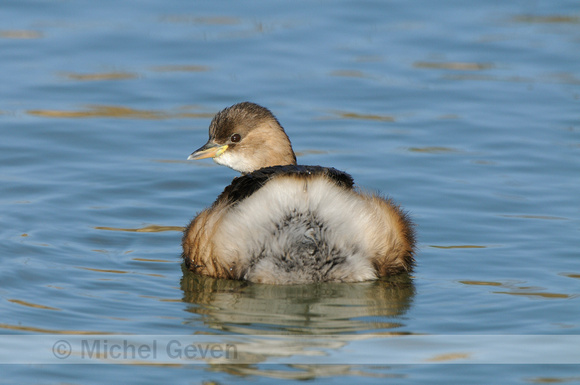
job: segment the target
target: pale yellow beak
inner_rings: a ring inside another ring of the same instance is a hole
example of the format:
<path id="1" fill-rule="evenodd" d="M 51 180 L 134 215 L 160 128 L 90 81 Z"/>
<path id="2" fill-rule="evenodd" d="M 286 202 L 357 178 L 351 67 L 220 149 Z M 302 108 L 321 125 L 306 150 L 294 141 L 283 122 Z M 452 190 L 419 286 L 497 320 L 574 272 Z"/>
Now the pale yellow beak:
<path id="1" fill-rule="evenodd" d="M 195 160 L 209 158 L 214 158 L 219 156 L 224 153 L 227 149 L 229 145 L 221 145 L 208 141 L 205 145 L 193 152 L 188 158 L 188 160 Z"/>

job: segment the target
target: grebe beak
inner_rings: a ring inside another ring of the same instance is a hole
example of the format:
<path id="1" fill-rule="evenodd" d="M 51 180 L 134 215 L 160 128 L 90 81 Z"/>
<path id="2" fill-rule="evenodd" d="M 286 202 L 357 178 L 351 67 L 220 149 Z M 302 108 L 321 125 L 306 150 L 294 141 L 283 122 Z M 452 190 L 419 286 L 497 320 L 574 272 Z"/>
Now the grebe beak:
<path id="1" fill-rule="evenodd" d="M 219 156 L 224 153 L 227 149 L 229 145 L 220 145 L 210 141 L 208 141 L 205 145 L 193 152 L 187 159 L 190 160 L 195 160 L 209 158 L 214 158 Z"/>

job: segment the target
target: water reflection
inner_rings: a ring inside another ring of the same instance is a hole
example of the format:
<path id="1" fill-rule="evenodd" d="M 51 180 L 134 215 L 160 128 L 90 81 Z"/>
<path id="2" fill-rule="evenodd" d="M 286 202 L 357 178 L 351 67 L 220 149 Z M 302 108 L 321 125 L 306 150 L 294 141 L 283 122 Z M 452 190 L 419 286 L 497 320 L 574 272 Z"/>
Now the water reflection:
<path id="1" fill-rule="evenodd" d="M 404 326 L 401 318 L 411 306 L 415 290 L 411 279 L 407 274 L 377 281 L 358 283 L 328 283 L 284 286 L 256 284 L 242 281 L 224 280 L 193 274 L 182 267 L 184 273 L 181 284 L 184 295 L 183 300 L 191 304 L 186 310 L 195 314 L 192 320 L 193 325 L 199 324 L 201 315 L 201 322 L 218 332 L 236 333 L 231 337 L 244 364 L 226 364 L 221 362 L 212 369 L 240 376 L 255 375 L 273 378 L 282 378 L 300 380 L 339 375 L 376 376 L 378 373 L 364 372 L 355 365 L 299 365 L 289 363 L 278 369 L 266 368 L 256 365 L 271 362 L 290 361 L 294 358 L 305 357 L 328 356 L 343 350 L 350 342 L 375 338 L 379 334 L 387 336 L 411 333 L 391 330 Z M 382 378 L 400 375 L 381 373 Z"/>
<path id="2" fill-rule="evenodd" d="M 314 335 L 386 331 L 403 326 L 401 319 L 411 305 L 415 290 L 411 278 L 405 274 L 377 281 L 357 283 L 328 283 L 284 286 L 255 284 L 241 281 L 223 280 L 194 274 L 184 269 L 181 287 L 184 293 L 184 301 L 192 304 L 187 311 L 202 316 L 202 321 L 213 329 L 241 334 L 275 334 Z"/>
<path id="3" fill-rule="evenodd" d="M 389 373 L 379 372 L 378 370 L 372 371 L 367 368 L 358 367 L 350 365 L 287 365 L 292 370 L 279 370 L 267 368 L 261 368 L 251 365 L 219 365 L 211 368 L 211 370 L 224 372 L 233 375 L 244 376 L 258 376 L 276 379 L 301 380 L 314 380 L 323 377 L 333 377 L 356 376 L 364 378 L 389 378 L 404 379 L 408 375 L 400 373 Z"/>

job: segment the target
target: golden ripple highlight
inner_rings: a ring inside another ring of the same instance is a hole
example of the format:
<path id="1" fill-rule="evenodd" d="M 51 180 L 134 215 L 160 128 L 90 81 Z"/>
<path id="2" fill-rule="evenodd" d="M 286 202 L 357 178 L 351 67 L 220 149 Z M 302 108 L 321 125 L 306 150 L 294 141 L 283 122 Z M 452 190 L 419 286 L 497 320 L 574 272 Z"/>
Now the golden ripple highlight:
<path id="1" fill-rule="evenodd" d="M 41 32 L 32 30 L 0 30 L 0 38 L 13 39 L 38 39 L 43 37 L 43 34 Z"/>
<path id="2" fill-rule="evenodd" d="M 559 83 L 564 84 L 574 84 L 579 85 L 580 83 L 580 78 L 579 78 L 574 74 L 567 72 L 562 72 L 554 74 L 543 77 L 546 81 L 547 82 Z"/>
<path id="3" fill-rule="evenodd" d="M 210 70 L 210 68 L 206 66 L 198 65 L 166 65 L 162 66 L 158 66 L 150 68 L 154 71 L 159 72 L 205 72 Z"/>
<path id="4" fill-rule="evenodd" d="M 6 324 L 0 323 L 0 329 L 13 330 L 39 333 L 46 334 L 56 334 L 87 335 L 113 335 L 117 333 L 97 331 L 67 330 L 49 329 L 27 326 Z"/>
<path id="5" fill-rule="evenodd" d="M 214 114 L 205 113 L 183 112 L 169 112 L 154 110 L 142 110 L 121 106 L 99 105 L 90 105 L 84 110 L 73 111 L 59 110 L 46 110 L 42 109 L 36 110 L 27 110 L 28 115 L 52 118 L 113 118 L 134 119 L 159 120 L 181 118 L 202 118 L 213 117 Z"/>
<path id="6" fill-rule="evenodd" d="M 295 154 L 300 157 L 300 156 L 313 155 L 319 155 L 332 153 L 329 151 L 313 149 L 309 149 L 311 150 L 296 151 Z"/>
<path id="7" fill-rule="evenodd" d="M 99 226 L 93 228 L 100 230 L 116 231 L 133 232 L 154 232 L 175 231 L 182 232 L 184 229 L 184 227 L 178 226 L 166 226 L 154 225 L 150 225 L 142 228 L 121 228 L 107 227 Z"/>
<path id="8" fill-rule="evenodd" d="M 580 279 L 580 274 L 572 273 L 562 273 L 559 275 L 565 276 L 571 278 Z"/>
<path id="9" fill-rule="evenodd" d="M 494 65 L 490 63 L 481 63 L 459 62 L 434 62 L 418 61 L 413 64 L 413 67 L 417 68 L 428 69 L 458 70 L 461 71 L 478 71 L 490 69 L 494 67 Z"/>
<path id="10" fill-rule="evenodd" d="M 176 261 L 170 260 L 153 259 L 143 258 L 133 258 L 131 259 L 135 261 L 150 262 L 169 263 L 173 263 Z"/>
<path id="11" fill-rule="evenodd" d="M 450 153 L 458 153 L 462 152 L 458 150 L 453 148 L 448 147 L 436 146 L 430 146 L 426 147 L 412 147 L 408 148 L 408 151 L 412 152 L 425 153 L 433 154 Z"/>
<path id="12" fill-rule="evenodd" d="M 15 299 L 8 299 L 9 302 L 15 303 L 24 306 L 41 309 L 52 310 L 60 311 L 62 309 L 47 306 L 33 303 L 21 300 Z"/>
<path id="13" fill-rule="evenodd" d="M 445 246 L 435 245 L 431 245 L 428 247 L 443 249 L 473 249 L 486 248 L 489 246 L 473 245 L 453 245 Z"/>
<path id="14" fill-rule="evenodd" d="M 570 299 L 580 297 L 578 294 L 570 294 L 545 292 L 543 287 L 526 285 L 518 285 L 518 282 L 502 282 L 485 281 L 463 280 L 458 282 L 466 285 L 487 286 L 501 287 L 505 289 L 505 291 L 493 291 L 490 293 L 499 294 L 504 294 L 516 296 L 522 296 L 534 299 L 540 299 L 544 298 L 549 299 Z"/>
<path id="15" fill-rule="evenodd" d="M 145 119 L 159 120 L 160 119 L 167 119 L 168 117 L 166 113 L 153 110 L 139 110 L 127 107 L 115 106 L 95 105 L 93 106 L 88 106 L 88 109 L 83 111 L 42 110 L 29 110 L 28 114 L 35 116 L 39 116 L 53 118 L 85 118 L 108 117 L 122 118 Z"/>
<path id="16" fill-rule="evenodd" d="M 342 111 L 334 111 L 333 113 L 337 116 L 344 119 L 372 120 L 375 121 L 394 122 L 395 118 L 389 115 L 367 114 L 363 114 L 359 113 Z"/>
<path id="17" fill-rule="evenodd" d="M 576 383 L 580 382 L 580 377 L 535 377 L 537 378 L 533 378 L 526 380 L 529 382 L 543 384 L 555 384 L 572 382 Z"/>
<path id="18" fill-rule="evenodd" d="M 518 76 L 514 76 L 502 77 L 487 75 L 479 74 L 475 74 L 448 74 L 442 77 L 447 80 L 470 81 L 487 81 L 504 82 L 527 83 L 533 83 L 537 81 L 537 79 Z"/>
<path id="19" fill-rule="evenodd" d="M 156 300 L 160 302 L 171 302 L 180 303 L 184 301 L 180 298 L 179 299 L 169 298 L 164 298 L 153 296 L 142 295 L 138 297 Z"/>
<path id="20" fill-rule="evenodd" d="M 433 357 L 426 360 L 428 362 L 445 362 L 459 360 L 463 359 L 467 359 L 471 357 L 471 354 L 467 353 L 447 353 L 449 354 L 445 354 L 437 355 Z"/>
<path id="21" fill-rule="evenodd" d="M 578 295 L 573 295 L 557 293 L 535 292 L 501 292 L 497 291 L 493 293 L 504 294 L 518 296 L 524 296 L 533 298 L 537 297 L 551 299 L 565 299 L 576 298 Z"/>
<path id="22" fill-rule="evenodd" d="M 136 74 L 127 72 L 109 72 L 105 73 L 92 73 L 88 74 L 72 73 L 62 73 L 61 76 L 65 77 L 72 80 L 83 81 L 96 81 L 113 80 L 117 80 L 134 79 L 140 77 Z"/>
<path id="23" fill-rule="evenodd" d="M 512 20 L 516 22 L 525 23 L 529 23 L 566 24 L 576 24 L 580 23 L 580 16 L 558 15 L 521 15 L 515 16 Z"/>

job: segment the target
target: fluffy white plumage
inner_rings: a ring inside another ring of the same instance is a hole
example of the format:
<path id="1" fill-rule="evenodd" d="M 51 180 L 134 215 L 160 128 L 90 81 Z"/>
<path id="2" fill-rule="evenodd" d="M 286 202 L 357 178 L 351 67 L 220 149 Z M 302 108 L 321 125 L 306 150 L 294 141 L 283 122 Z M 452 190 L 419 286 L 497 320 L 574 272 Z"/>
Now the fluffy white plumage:
<path id="1" fill-rule="evenodd" d="M 252 265 L 243 278 L 253 281 L 258 280 L 264 283 L 305 283 L 319 280 L 362 281 L 377 278 L 370 257 L 373 253 L 367 245 L 371 245 L 368 229 L 373 227 L 375 216 L 371 207 L 357 194 L 339 187 L 328 179 L 319 177 L 297 183 L 294 177 L 280 177 L 274 179 L 226 213 L 215 236 L 222 252 L 224 262 L 230 265 Z M 354 234 L 366 234 L 364 238 L 357 238 Z M 300 265 L 300 270 L 291 268 Z"/>

